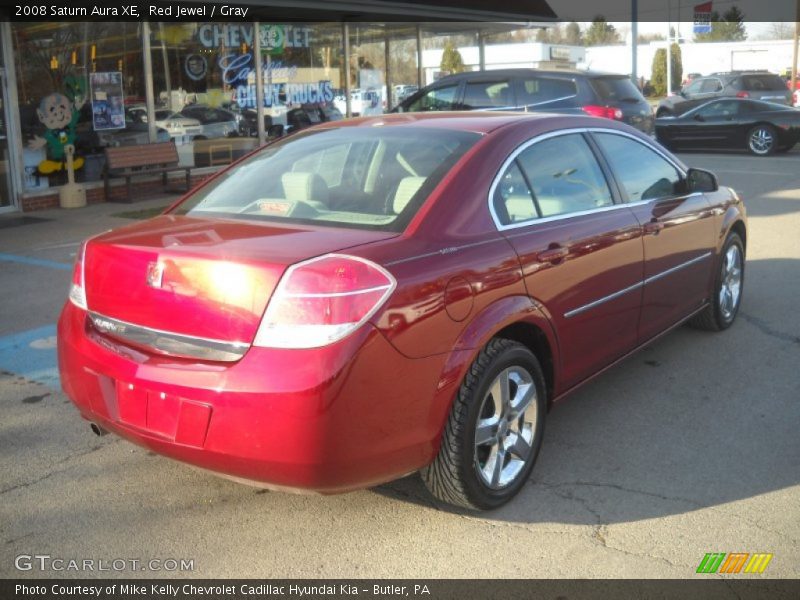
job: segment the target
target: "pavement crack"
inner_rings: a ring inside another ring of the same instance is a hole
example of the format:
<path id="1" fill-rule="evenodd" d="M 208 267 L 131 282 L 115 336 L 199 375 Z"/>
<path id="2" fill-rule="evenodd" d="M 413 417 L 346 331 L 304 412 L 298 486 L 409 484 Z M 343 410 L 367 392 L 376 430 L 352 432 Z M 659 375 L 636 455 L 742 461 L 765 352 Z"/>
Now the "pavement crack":
<path id="1" fill-rule="evenodd" d="M 555 483 L 542 481 L 534 481 L 533 485 L 541 485 L 554 490 L 558 488 L 569 487 L 596 487 L 610 489 L 628 493 L 632 493 L 674 502 L 682 502 L 696 508 L 706 508 L 700 503 L 690 499 L 678 496 L 669 496 L 645 490 L 630 488 L 616 484 L 609 483 L 580 481 Z"/>
<path id="2" fill-rule="evenodd" d="M 769 336 L 782 341 L 787 341 L 796 344 L 800 344 L 800 336 L 780 331 L 772 327 L 763 319 L 748 314 L 744 312 L 740 312 L 741 317 L 746 321 L 754 326 L 763 333 Z"/>
<path id="3" fill-rule="evenodd" d="M 50 471 L 42 476 L 26 482 L 19 483 L 0 489 L 0 495 L 1 495 L 32 486 L 46 480 L 55 475 L 68 471 L 70 467 L 63 469 Z M 61 465 L 69 462 L 73 460 L 89 454 L 122 440 L 111 440 L 108 442 L 100 445 L 96 445 L 86 450 L 70 454 L 55 462 L 54 465 Z"/>
<path id="4" fill-rule="evenodd" d="M 611 489 L 627 493 L 636 494 L 667 501 L 684 503 L 693 510 L 706 510 L 729 517 L 729 515 L 715 506 L 703 503 L 682 496 L 670 496 L 649 491 L 632 488 L 610 483 L 580 481 L 553 483 L 542 481 L 531 481 L 535 485 L 541 485 L 550 489 L 557 495 L 580 502 L 589 513 L 595 515 L 596 511 L 587 505 L 585 499 L 581 499 L 571 494 L 567 496 L 560 494 L 558 490 L 565 487 L 587 487 Z M 798 546 L 798 540 L 783 532 L 772 529 L 745 515 L 737 515 L 738 519 L 759 530 L 782 538 Z"/>

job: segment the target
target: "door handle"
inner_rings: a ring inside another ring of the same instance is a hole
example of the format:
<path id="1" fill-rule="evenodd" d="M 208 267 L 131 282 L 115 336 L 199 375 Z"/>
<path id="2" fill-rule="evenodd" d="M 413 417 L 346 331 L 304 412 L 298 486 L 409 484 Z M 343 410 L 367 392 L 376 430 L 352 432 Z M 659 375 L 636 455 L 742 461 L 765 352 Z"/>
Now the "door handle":
<path id="1" fill-rule="evenodd" d="M 537 257 L 540 262 L 546 262 L 555 263 L 564 259 L 569 255 L 569 248 L 558 246 L 538 253 Z"/>
<path id="2" fill-rule="evenodd" d="M 644 224 L 644 233 L 647 234 L 657 235 L 660 231 L 664 229 L 664 223 L 657 221 L 652 221 Z"/>

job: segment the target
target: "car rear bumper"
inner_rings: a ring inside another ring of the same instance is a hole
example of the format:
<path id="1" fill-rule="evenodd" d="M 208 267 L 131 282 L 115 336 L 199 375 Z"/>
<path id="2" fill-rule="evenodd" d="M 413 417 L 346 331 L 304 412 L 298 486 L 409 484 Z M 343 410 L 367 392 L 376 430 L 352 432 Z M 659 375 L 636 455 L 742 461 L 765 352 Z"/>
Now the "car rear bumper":
<path id="1" fill-rule="evenodd" d="M 401 354 L 370 324 L 335 345 L 311 350 L 281 350 L 252 347 L 238 363 L 206 363 L 155 356 L 120 344 L 90 329 L 84 312 L 67 302 L 58 324 L 58 355 L 62 386 L 83 417 L 118 435 L 158 453 L 235 478 L 282 487 L 331 493 L 372 486 L 411 473 L 433 460 L 437 447 L 443 410 L 431 410 L 432 398 L 442 396 L 438 386 L 444 358 L 408 359 Z"/>

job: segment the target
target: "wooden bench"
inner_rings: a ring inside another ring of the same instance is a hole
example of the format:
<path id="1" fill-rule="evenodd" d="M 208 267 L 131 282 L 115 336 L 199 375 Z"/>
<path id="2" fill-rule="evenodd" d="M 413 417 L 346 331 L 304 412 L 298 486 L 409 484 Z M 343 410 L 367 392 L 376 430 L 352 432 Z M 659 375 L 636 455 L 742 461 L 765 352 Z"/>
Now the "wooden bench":
<path id="1" fill-rule="evenodd" d="M 190 172 L 192 167 L 178 166 L 179 157 L 174 141 L 149 144 L 128 146 L 110 147 L 105 148 L 106 166 L 104 176 L 106 201 L 111 201 L 110 192 L 110 177 L 126 177 L 126 202 L 130 202 L 131 178 L 138 175 L 162 174 L 162 183 L 166 188 L 168 172 L 185 171 L 187 192 L 190 187 Z"/>

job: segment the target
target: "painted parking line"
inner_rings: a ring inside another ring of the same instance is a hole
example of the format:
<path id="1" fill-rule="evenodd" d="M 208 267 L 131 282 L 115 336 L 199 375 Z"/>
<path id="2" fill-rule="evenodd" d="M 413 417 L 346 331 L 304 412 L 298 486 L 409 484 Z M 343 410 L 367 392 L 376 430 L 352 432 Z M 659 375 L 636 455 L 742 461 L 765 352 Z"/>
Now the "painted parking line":
<path id="1" fill-rule="evenodd" d="M 54 324 L 6 336 L 0 338 L 0 370 L 11 372 L 55 389 L 60 389 L 60 383 L 57 366 L 56 341 L 56 326 Z"/>
<path id="2" fill-rule="evenodd" d="M 68 271 L 72 269 L 72 265 L 55 261 L 14 254 L 0 253 L 0 261 L 10 262 L 28 265 L 37 266 Z"/>

